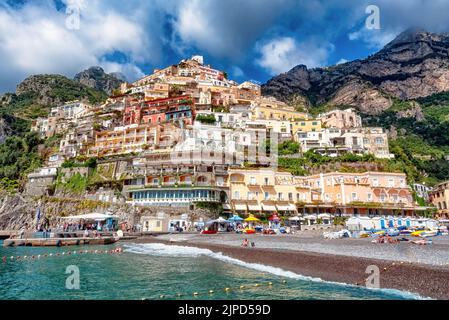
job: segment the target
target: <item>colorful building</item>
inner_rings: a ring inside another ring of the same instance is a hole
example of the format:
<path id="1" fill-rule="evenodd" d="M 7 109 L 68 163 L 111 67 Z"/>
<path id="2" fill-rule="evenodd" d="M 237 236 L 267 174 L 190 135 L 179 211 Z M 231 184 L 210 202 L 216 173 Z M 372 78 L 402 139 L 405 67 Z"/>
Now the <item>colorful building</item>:
<path id="1" fill-rule="evenodd" d="M 440 216 L 444 216 L 449 217 L 449 181 L 445 181 L 445 182 L 439 184 L 434 187 L 429 193 L 429 198 L 432 203 L 437 209 Z"/>

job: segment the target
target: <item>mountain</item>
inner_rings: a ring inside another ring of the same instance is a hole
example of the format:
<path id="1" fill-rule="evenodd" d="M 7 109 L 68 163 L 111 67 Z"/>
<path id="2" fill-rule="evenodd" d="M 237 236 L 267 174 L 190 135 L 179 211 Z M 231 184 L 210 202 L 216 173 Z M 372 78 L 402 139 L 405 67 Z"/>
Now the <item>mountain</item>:
<path id="1" fill-rule="evenodd" d="M 401 34 L 377 53 L 367 58 L 326 68 L 307 69 L 305 65 L 300 65 L 285 73 L 273 78 L 264 85 L 262 89 L 265 95 L 271 95 L 285 101 L 292 101 L 304 96 L 312 105 L 317 106 L 326 104 L 336 106 L 340 105 L 353 106 L 365 113 L 374 115 L 379 114 L 393 106 L 395 99 L 406 100 L 417 99 L 449 90 L 449 34 L 440 34 L 432 33 L 419 29 L 409 29 Z"/>
<path id="2" fill-rule="evenodd" d="M 94 104 L 103 102 L 107 97 L 106 93 L 86 86 L 75 81 L 60 75 L 34 75 L 27 78 L 17 86 L 15 93 L 8 93 L 0 97 L 0 142 L 10 135 L 21 135 L 29 131 L 31 121 L 39 117 L 46 117 L 51 107 L 57 106 L 69 101 L 78 100 L 84 100 Z"/>
<path id="3" fill-rule="evenodd" d="M 112 91 L 120 87 L 122 83 L 126 82 L 126 79 L 124 75 L 119 73 L 114 73 L 108 74 L 100 67 L 92 67 L 79 73 L 74 77 L 74 80 L 88 87 L 98 90 L 103 91 L 110 95 Z"/>

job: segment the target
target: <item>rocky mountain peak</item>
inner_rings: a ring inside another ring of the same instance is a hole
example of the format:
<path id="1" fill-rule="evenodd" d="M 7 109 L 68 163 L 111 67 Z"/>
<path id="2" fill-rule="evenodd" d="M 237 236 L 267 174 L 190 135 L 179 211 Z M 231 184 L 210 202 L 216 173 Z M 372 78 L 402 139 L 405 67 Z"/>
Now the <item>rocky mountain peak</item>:
<path id="1" fill-rule="evenodd" d="M 119 73 L 115 73 L 107 74 L 104 69 L 98 66 L 94 66 L 87 69 L 75 75 L 74 80 L 86 86 L 111 94 L 113 90 L 114 90 L 120 87 L 120 85 L 126 81 L 124 75 Z"/>
<path id="2" fill-rule="evenodd" d="M 268 81 L 262 88 L 264 94 L 274 96 L 285 101 L 289 101 L 294 97 L 300 95 L 308 99 L 312 104 L 347 105 L 355 107 L 364 112 L 372 114 L 379 114 L 390 107 L 394 98 L 406 100 L 416 99 L 449 90 L 449 34 L 441 34 L 433 33 L 417 28 L 405 30 L 379 52 L 365 59 L 358 60 L 339 65 L 326 68 L 307 69 L 307 67 L 301 65 Z"/>

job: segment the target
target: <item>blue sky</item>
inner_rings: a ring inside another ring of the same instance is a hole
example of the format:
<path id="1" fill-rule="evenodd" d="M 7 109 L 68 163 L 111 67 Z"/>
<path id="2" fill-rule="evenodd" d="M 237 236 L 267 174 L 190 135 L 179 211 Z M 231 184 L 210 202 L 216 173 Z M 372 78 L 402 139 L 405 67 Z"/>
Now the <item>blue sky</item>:
<path id="1" fill-rule="evenodd" d="M 305 64 L 310 68 L 330 65 L 365 57 L 377 51 L 408 27 L 420 26 L 430 31 L 441 32 L 449 31 L 449 20 L 445 15 L 449 10 L 449 0 L 376 0 L 328 0 L 171 0 L 0 0 L 0 93 L 14 90 L 17 84 L 31 74 L 56 73 L 72 77 L 78 72 L 90 66 L 99 65 L 109 72 L 121 72 L 130 80 L 135 80 L 157 68 L 176 63 L 180 60 L 195 54 L 203 55 L 207 63 L 227 72 L 235 81 L 253 80 L 264 82 L 273 76 L 286 71 L 299 64 Z M 380 30 L 366 29 L 365 22 L 369 15 L 365 11 L 368 5 L 377 5 L 380 11 Z M 80 14 L 79 27 L 73 29 L 73 17 L 77 10 Z"/>

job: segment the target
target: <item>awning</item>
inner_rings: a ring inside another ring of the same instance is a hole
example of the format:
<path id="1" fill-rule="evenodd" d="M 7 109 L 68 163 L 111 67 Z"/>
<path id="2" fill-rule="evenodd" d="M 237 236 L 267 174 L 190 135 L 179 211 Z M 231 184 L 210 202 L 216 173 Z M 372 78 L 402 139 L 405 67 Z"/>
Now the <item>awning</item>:
<path id="1" fill-rule="evenodd" d="M 261 206 L 257 204 L 255 205 L 253 205 L 249 204 L 248 207 L 249 211 L 261 211 Z"/>
<path id="2" fill-rule="evenodd" d="M 268 205 L 264 204 L 262 205 L 263 211 L 277 211 L 276 208 L 276 206 L 274 205 Z"/>
<path id="3" fill-rule="evenodd" d="M 280 211 L 297 211 L 296 205 L 292 204 L 289 204 L 285 205 L 276 205 L 276 206 L 279 212 Z"/>
<path id="4" fill-rule="evenodd" d="M 235 210 L 240 211 L 247 211 L 247 205 L 245 204 L 236 204 L 234 205 L 235 209 Z"/>
<path id="5" fill-rule="evenodd" d="M 106 214 L 98 213 L 89 213 L 91 214 L 86 214 L 82 215 L 65 217 L 62 219 L 73 220 L 90 220 L 103 221 L 107 219 L 118 219 L 118 217 Z"/>

